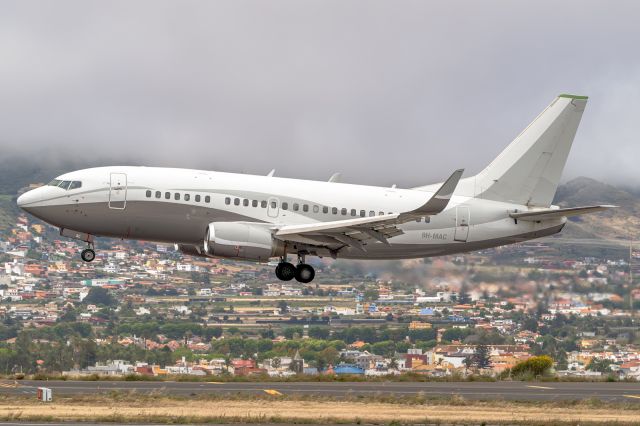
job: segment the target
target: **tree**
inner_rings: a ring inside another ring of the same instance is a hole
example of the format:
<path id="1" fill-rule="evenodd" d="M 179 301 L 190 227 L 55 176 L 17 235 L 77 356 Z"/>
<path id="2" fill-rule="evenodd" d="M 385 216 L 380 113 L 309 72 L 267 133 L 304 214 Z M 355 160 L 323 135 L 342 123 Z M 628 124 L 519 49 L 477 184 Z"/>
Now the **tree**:
<path id="1" fill-rule="evenodd" d="M 602 373 L 607 373 L 611 372 L 611 364 L 614 364 L 611 360 L 594 357 L 590 361 L 586 368 L 591 371 L 596 371 Z"/>
<path id="2" fill-rule="evenodd" d="M 477 344 L 475 350 L 473 357 L 473 364 L 479 369 L 486 369 L 491 367 L 490 353 L 488 345 L 483 344 Z"/>
<path id="3" fill-rule="evenodd" d="M 511 370 L 511 374 L 516 377 L 528 374 L 530 374 L 534 376 L 538 376 L 542 375 L 550 369 L 553 365 L 553 359 L 545 354 L 541 356 L 535 356 L 530 358 L 515 365 Z"/>
<path id="4" fill-rule="evenodd" d="M 313 326 L 308 329 L 309 337 L 312 338 L 317 339 L 321 339 L 325 340 L 329 338 L 330 332 L 328 328 L 327 327 Z"/>
<path id="5" fill-rule="evenodd" d="M 280 357 L 276 357 L 271 360 L 271 366 L 276 369 L 280 368 L 281 364 L 281 359 Z"/>
<path id="6" fill-rule="evenodd" d="M 285 314 L 289 311 L 289 307 L 286 301 L 284 300 L 279 300 L 277 306 L 281 314 Z"/>
<path id="7" fill-rule="evenodd" d="M 99 287 L 92 287 L 87 295 L 82 302 L 85 304 L 94 304 L 99 305 L 112 306 L 117 304 L 117 302 L 105 288 Z"/>

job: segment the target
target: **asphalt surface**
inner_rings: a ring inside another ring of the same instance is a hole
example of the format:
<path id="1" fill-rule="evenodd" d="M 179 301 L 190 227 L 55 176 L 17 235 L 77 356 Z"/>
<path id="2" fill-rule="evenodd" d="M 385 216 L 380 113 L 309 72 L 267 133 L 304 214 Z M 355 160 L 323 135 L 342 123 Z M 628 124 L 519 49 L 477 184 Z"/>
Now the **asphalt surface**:
<path id="1" fill-rule="evenodd" d="M 430 397 L 458 395 L 468 399 L 485 400 L 499 399 L 528 401 L 577 400 L 596 398 L 606 401 L 623 401 L 640 403 L 640 383 L 592 382 L 422 382 L 250 382 L 136 382 L 114 381 L 0 381 L 0 394 L 27 395 L 35 395 L 37 387 L 48 387 L 52 389 L 54 398 L 58 395 L 81 395 L 103 393 L 114 391 L 130 391 L 181 396 L 192 396 L 204 394 L 235 394 L 239 393 L 281 395 L 314 395 L 339 397 L 349 395 L 375 396 L 380 395 L 413 396 L 422 395 Z"/>

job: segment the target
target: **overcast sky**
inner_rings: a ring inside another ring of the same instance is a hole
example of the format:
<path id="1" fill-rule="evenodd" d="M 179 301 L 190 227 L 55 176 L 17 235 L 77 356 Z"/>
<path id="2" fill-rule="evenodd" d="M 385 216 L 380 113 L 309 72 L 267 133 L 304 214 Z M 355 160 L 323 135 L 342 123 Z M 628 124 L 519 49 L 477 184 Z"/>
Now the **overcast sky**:
<path id="1" fill-rule="evenodd" d="M 584 175 L 615 183 L 639 184 L 640 146 L 640 2 L 636 1 L 346 1 L 156 1 L 4 1 L 0 2 L 0 155 L 30 155 L 45 150 L 43 162 L 58 158 L 201 168 L 263 174 L 276 167 L 278 176 L 325 179 L 338 170 L 347 182 L 406 186 L 430 183 L 446 178 L 455 168 L 466 167 L 468 176 L 482 169 L 559 93 L 576 93 L 590 97 L 563 179 Z"/>

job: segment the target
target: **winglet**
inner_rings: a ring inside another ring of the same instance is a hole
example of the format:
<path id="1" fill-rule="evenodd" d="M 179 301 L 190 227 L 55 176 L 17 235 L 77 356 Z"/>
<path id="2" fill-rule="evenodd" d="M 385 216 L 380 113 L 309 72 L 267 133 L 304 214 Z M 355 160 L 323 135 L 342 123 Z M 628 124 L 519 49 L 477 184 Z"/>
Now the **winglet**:
<path id="1" fill-rule="evenodd" d="M 275 171 L 277 170 L 273 169 L 267 174 L 267 177 L 273 177 L 275 173 Z"/>
<path id="2" fill-rule="evenodd" d="M 453 194 L 464 171 L 464 169 L 458 169 L 449 177 L 429 200 L 419 208 L 407 213 L 414 216 L 425 216 L 438 214 L 444 210 L 448 204 Z"/>
<path id="3" fill-rule="evenodd" d="M 339 183 L 341 180 L 341 173 L 337 172 L 333 174 L 328 181 L 329 182 Z"/>

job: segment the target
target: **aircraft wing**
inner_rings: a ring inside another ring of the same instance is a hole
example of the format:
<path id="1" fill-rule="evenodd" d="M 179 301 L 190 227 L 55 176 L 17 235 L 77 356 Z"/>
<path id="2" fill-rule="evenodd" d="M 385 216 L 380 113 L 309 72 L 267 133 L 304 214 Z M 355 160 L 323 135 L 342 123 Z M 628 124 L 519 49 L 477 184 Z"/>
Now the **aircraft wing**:
<path id="1" fill-rule="evenodd" d="M 523 212 L 514 212 L 510 213 L 510 217 L 520 220 L 531 221 L 539 221 L 572 216 L 591 213 L 617 207 L 613 205 L 597 205 L 593 206 L 587 206 L 568 208 L 546 209 L 534 210 Z"/>
<path id="2" fill-rule="evenodd" d="M 283 226 L 275 230 L 274 236 L 279 239 L 317 246 L 337 249 L 347 246 L 353 247 L 364 252 L 366 250 L 365 246 L 369 240 L 379 241 L 384 244 L 389 244 L 388 239 L 404 233 L 397 226 L 404 223 L 416 220 L 421 217 L 435 215 L 443 211 L 449 203 L 463 170 L 456 170 L 442 185 L 424 204 L 416 209 L 407 212 L 326 222 L 317 222 L 308 224 Z"/>

